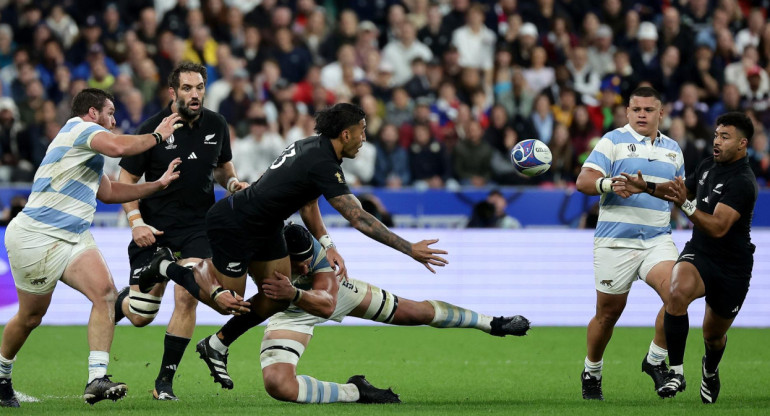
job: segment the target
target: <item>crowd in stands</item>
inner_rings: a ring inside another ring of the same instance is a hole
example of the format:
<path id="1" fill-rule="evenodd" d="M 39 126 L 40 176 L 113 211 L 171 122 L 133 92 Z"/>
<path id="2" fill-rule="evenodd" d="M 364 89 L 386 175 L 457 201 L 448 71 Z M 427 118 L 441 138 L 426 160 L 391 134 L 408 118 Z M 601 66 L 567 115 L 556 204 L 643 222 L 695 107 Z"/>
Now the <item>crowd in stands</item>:
<path id="1" fill-rule="evenodd" d="M 30 182 L 50 142 L 70 115 L 70 99 L 85 86 L 105 89 L 115 95 L 117 129 L 131 134 L 141 122 L 170 102 L 166 79 L 173 66 L 184 60 L 202 63 L 209 69 L 205 106 L 222 114 L 230 124 L 235 165 L 243 180 L 255 181 L 287 144 L 313 134 L 315 111 L 338 101 L 358 103 L 367 113 L 368 139 L 357 158 L 343 163 L 347 181 L 356 186 L 439 188 L 546 183 L 565 187 L 574 181 L 589 151 L 603 133 L 626 124 L 625 105 L 630 91 L 641 84 L 651 85 L 663 93 L 666 115 L 661 129 L 682 145 L 688 173 L 710 152 L 715 116 L 730 110 L 746 111 L 755 122 L 756 132 L 749 155 L 759 182 L 766 187 L 770 176 L 767 134 L 770 128 L 770 30 L 767 0 L 486 0 L 359 0 L 115 0 L 6 0 L 0 2 L 0 182 Z M 555 159 L 548 175 L 527 180 L 515 173 L 508 154 L 518 139 L 538 138 L 550 146 Z"/>

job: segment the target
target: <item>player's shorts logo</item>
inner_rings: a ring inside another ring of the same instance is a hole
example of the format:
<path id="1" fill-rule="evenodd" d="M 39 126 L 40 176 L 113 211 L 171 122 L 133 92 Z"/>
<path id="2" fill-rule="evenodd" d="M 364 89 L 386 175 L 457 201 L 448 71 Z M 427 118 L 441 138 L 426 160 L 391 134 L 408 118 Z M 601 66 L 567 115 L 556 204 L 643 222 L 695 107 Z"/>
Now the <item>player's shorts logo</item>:
<path id="1" fill-rule="evenodd" d="M 37 286 L 45 284 L 45 283 L 47 280 L 47 278 L 43 277 L 44 278 L 40 278 L 32 279 L 30 282 L 31 284 Z"/>
<path id="2" fill-rule="evenodd" d="M 237 262 L 230 262 L 226 267 L 227 271 L 234 272 L 241 272 L 242 264 L 243 263 Z"/>
<path id="3" fill-rule="evenodd" d="M 613 280 L 601 280 L 600 282 L 600 286 L 601 285 L 609 287 L 612 287 Z"/>

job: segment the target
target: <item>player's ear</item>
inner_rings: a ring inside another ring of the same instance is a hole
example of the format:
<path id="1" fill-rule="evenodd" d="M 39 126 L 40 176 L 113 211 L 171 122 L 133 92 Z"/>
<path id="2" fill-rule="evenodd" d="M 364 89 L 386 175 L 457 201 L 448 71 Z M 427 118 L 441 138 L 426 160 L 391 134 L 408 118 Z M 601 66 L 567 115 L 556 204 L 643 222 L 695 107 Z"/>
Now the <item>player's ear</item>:
<path id="1" fill-rule="evenodd" d="M 174 102 L 176 99 L 176 93 L 174 89 L 174 88 L 169 86 L 168 88 L 170 97 Z"/>

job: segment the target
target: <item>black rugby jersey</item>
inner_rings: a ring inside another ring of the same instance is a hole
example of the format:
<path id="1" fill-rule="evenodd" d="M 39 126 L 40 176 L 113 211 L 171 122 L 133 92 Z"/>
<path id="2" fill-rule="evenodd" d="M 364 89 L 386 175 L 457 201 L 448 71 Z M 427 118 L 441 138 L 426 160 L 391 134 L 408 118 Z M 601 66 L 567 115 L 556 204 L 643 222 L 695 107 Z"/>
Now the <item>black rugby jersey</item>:
<path id="1" fill-rule="evenodd" d="M 242 215 L 245 222 L 254 225 L 258 225 L 276 221 L 283 221 L 309 202 L 323 195 L 327 200 L 340 195 L 351 193 L 347 185 L 340 165 L 342 161 L 338 159 L 329 138 L 322 136 L 311 136 L 288 146 L 266 171 L 259 180 L 243 191 L 236 193 L 233 197 L 233 209 Z"/>
<path id="2" fill-rule="evenodd" d="M 717 204 L 722 203 L 734 209 L 740 214 L 740 218 L 732 226 L 724 237 L 718 238 L 711 237 L 697 227 L 694 228 L 690 244 L 696 249 L 705 253 L 715 261 L 729 267 L 745 268 L 753 266 L 753 255 L 755 247 L 750 238 L 750 231 L 754 208 L 758 193 L 757 181 L 746 158 L 728 164 L 716 163 L 711 156 L 700 163 L 693 175 L 687 177 L 686 186 L 689 192 L 696 191 L 697 209 L 712 215 Z"/>
<path id="3" fill-rule="evenodd" d="M 137 176 L 145 175 L 145 180 L 149 182 L 160 178 L 174 158 L 179 157 L 182 163 L 177 169 L 180 173 L 179 178 L 171 183 L 169 187 L 142 199 L 139 206 L 145 222 L 161 230 L 187 227 L 204 221 L 206 212 L 215 203 L 213 170 L 220 164 L 229 162 L 232 158 L 229 129 L 224 117 L 203 107 L 202 115 L 191 125 L 183 121 L 183 126 L 175 131 L 169 139 L 140 154 L 122 158 L 119 165 L 130 173 Z M 136 134 L 144 134 L 153 132 L 163 118 L 172 114 L 170 104 L 167 108 L 148 119 L 138 129 Z"/>

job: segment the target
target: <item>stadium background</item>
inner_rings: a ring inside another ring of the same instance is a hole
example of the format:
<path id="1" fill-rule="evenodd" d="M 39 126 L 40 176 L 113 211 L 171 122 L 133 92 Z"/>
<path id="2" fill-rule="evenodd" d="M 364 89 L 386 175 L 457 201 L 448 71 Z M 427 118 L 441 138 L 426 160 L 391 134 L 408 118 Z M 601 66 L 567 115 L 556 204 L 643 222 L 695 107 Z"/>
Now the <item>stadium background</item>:
<path id="1" fill-rule="evenodd" d="M 661 128 L 681 144 L 689 171 L 709 152 L 714 118 L 723 111 L 743 109 L 754 119 L 757 133 L 749 153 L 761 190 L 754 220 L 754 239 L 758 246 L 752 289 L 736 325 L 767 326 L 770 322 L 767 243 L 770 224 L 770 159 L 766 134 L 770 124 L 770 26 L 766 18 L 768 1 L 706 0 L 677 1 L 565 0 L 434 1 L 232 0 L 48 1 L 21 0 L 0 3 L 0 196 L 4 222 L 19 209 L 29 191 L 29 182 L 49 142 L 69 115 L 69 99 L 86 86 L 108 89 L 115 95 L 117 129 L 128 133 L 169 101 L 165 80 L 173 65 L 185 59 L 203 63 L 209 71 L 205 106 L 223 113 L 232 126 L 234 161 L 242 179 L 255 180 L 286 144 L 311 134 L 314 111 L 338 100 L 358 103 L 367 111 L 368 141 L 357 159 L 344 162 L 346 176 L 356 194 L 374 196 L 373 204 L 411 239 L 441 235 L 441 247 L 450 250 L 450 265 L 433 277 L 402 256 L 364 240 L 325 204 L 321 207 L 353 275 L 412 298 L 442 298 L 489 313 L 530 313 L 537 324 L 583 326 L 593 312 L 591 232 L 579 229 L 589 225 L 596 200 L 574 191 L 574 179 L 595 138 L 625 122 L 624 103 L 632 87 L 647 82 L 663 92 L 666 112 Z M 94 231 L 120 288 L 128 278 L 125 249 L 130 236 L 118 207 L 99 204 Z M 549 144 L 555 157 L 553 169 L 545 176 L 529 180 L 513 174 L 507 153 L 519 138 L 537 138 Z M 82 299 L 61 285 L 45 324 L 85 323 L 87 311 Z M 621 325 L 649 325 L 657 303 L 650 289 L 635 290 Z M 15 293 L 6 262 L 0 265 L 0 323 L 13 314 Z M 492 217 L 475 222 L 493 230 L 465 229 L 493 188 L 502 190 L 503 199 Z M 689 236 L 687 221 L 680 216 L 672 219 L 679 247 Z M 202 323 L 220 323 L 222 318 L 202 312 Z M 164 324 L 170 310 L 166 301 L 156 324 Z M 117 160 L 110 160 L 105 172 L 115 176 Z"/>

